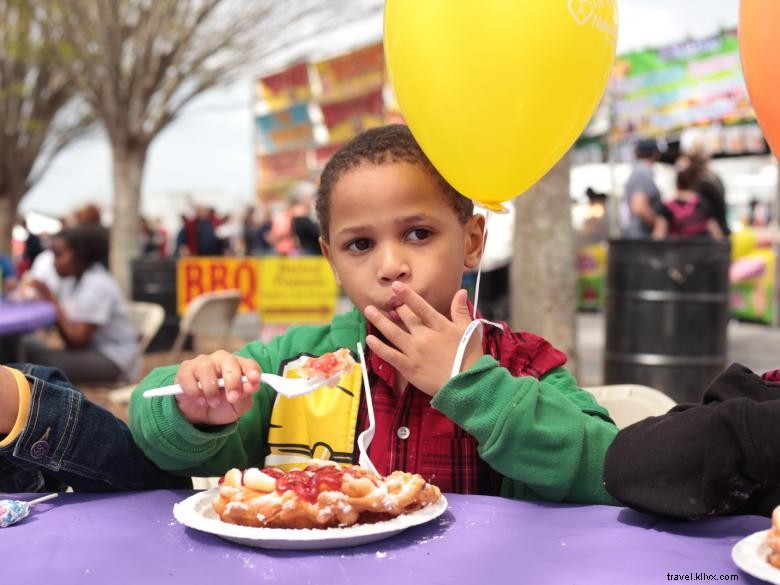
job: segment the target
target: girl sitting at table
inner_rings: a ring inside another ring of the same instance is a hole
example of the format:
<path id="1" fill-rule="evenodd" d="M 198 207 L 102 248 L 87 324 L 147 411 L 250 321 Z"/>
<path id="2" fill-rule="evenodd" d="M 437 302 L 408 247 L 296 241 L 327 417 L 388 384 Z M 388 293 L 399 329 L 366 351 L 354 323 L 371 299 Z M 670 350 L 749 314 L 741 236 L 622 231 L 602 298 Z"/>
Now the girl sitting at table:
<path id="1" fill-rule="evenodd" d="M 53 238 L 51 246 L 56 270 L 62 279 L 54 292 L 43 282 L 35 281 L 31 283 L 41 298 L 55 304 L 57 312 L 57 327 L 65 348 L 55 348 L 34 337 L 24 338 L 23 343 L 26 359 L 33 363 L 60 368 L 73 383 L 92 382 L 113 382 L 123 379 L 135 379 L 139 373 L 140 361 L 138 352 L 137 333 L 129 321 L 127 304 L 117 282 L 102 263 L 108 252 L 108 233 L 100 226 L 82 225 L 63 230 Z"/>

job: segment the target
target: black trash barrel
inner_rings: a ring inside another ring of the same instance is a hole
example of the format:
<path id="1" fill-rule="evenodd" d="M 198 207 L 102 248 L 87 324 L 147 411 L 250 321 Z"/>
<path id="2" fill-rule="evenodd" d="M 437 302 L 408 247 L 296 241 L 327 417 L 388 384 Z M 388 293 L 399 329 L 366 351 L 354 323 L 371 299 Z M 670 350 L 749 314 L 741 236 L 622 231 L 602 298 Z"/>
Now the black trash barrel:
<path id="1" fill-rule="evenodd" d="M 131 261 L 131 300 L 157 303 L 165 309 L 165 318 L 160 329 L 151 342 L 147 351 L 152 352 L 170 350 L 177 335 L 180 320 L 177 310 L 177 301 L 176 260 L 171 258 L 138 258 Z"/>
<path id="2" fill-rule="evenodd" d="M 659 389 L 678 402 L 697 401 L 708 384 L 726 365 L 730 249 L 728 243 L 708 240 L 666 240 L 662 241 L 614 239 L 609 242 L 606 300 L 606 338 L 604 380 L 606 384 L 634 383 L 646 385 Z"/>

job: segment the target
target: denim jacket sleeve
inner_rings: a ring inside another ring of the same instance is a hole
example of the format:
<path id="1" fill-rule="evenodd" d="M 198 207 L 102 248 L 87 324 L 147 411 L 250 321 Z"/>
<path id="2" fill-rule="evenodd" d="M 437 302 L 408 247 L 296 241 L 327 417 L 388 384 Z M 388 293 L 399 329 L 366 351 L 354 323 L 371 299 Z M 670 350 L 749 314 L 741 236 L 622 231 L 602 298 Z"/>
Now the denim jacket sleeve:
<path id="1" fill-rule="evenodd" d="M 30 413 L 24 430 L 11 444 L 0 449 L 0 490 L 12 492 L 28 492 L 57 489 L 69 485 L 77 490 L 100 492 L 110 491 L 192 487 L 189 478 L 177 477 L 161 470 L 149 460 L 135 444 L 127 425 L 108 411 L 89 401 L 56 369 L 26 364 L 12 366 L 23 372 L 30 383 L 31 391 Z"/>

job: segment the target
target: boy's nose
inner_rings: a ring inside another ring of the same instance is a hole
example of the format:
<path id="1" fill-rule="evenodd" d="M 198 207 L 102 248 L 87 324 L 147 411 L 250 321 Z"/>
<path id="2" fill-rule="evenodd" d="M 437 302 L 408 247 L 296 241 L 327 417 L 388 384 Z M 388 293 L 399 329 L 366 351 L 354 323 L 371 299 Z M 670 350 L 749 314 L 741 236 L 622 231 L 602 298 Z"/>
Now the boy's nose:
<path id="1" fill-rule="evenodd" d="M 391 282 L 397 280 L 405 280 L 411 273 L 410 267 L 400 250 L 393 246 L 384 246 L 379 252 L 378 257 L 377 276 L 380 281 L 385 282 Z"/>

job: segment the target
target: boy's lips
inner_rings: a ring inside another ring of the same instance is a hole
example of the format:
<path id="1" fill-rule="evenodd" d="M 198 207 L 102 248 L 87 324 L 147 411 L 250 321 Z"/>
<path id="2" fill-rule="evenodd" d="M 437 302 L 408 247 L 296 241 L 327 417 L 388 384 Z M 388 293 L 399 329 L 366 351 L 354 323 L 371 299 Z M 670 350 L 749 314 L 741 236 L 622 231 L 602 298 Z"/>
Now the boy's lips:
<path id="1" fill-rule="evenodd" d="M 383 311 L 387 316 L 390 320 L 396 323 L 401 323 L 402 321 L 396 309 L 403 304 L 399 299 L 395 298 L 391 298 L 388 302 L 383 305 Z"/>

